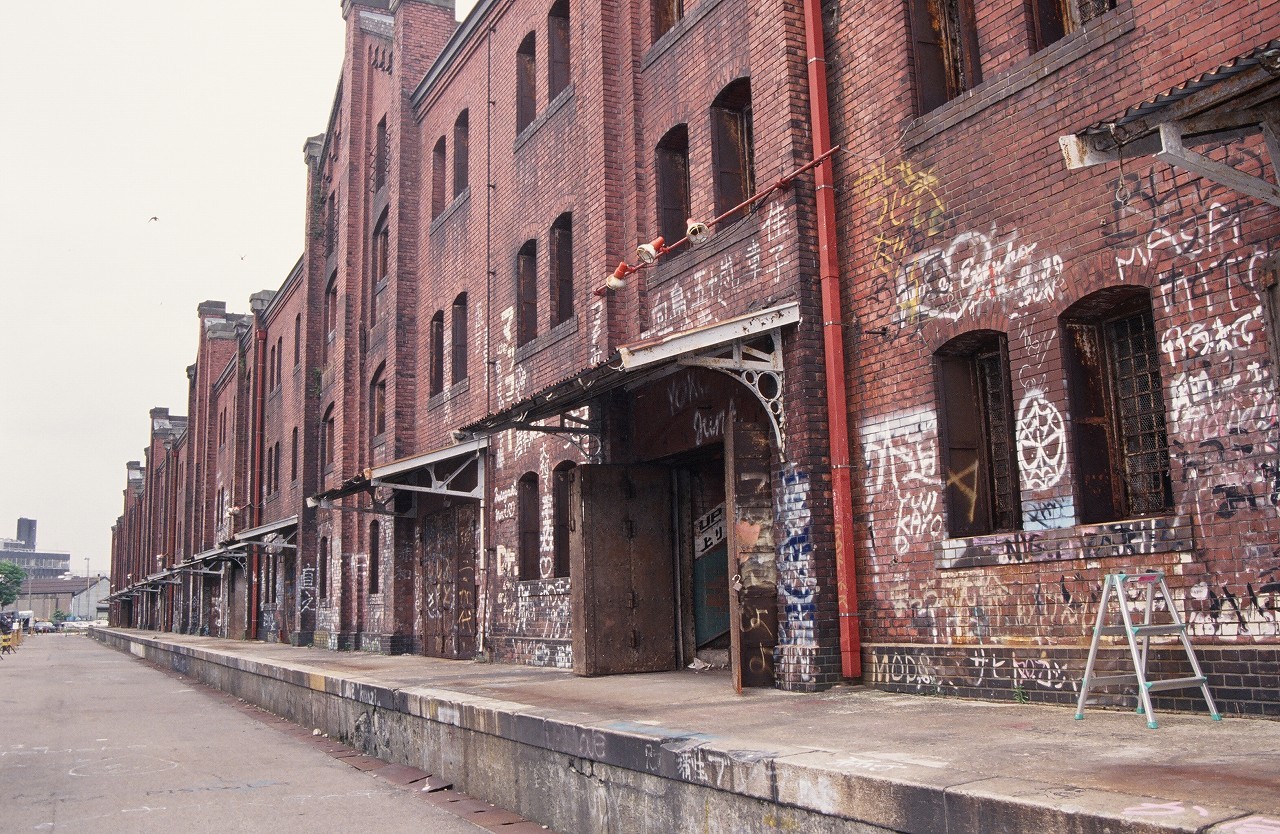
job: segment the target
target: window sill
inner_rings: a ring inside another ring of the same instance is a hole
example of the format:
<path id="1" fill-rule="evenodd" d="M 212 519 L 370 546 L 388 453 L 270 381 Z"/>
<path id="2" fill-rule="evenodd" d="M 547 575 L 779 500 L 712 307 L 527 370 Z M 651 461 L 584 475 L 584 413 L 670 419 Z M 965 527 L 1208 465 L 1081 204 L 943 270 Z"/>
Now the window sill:
<path id="1" fill-rule="evenodd" d="M 461 210 L 462 206 L 468 203 L 471 192 L 470 185 L 455 198 L 450 205 L 443 209 L 439 215 L 433 218 L 429 226 L 429 234 L 434 233 L 450 219 L 454 215 Z"/>
<path id="2" fill-rule="evenodd" d="M 430 396 L 427 402 L 427 406 L 428 410 L 437 408 L 456 397 L 466 394 L 470 388 L 469 379 L 466 379 L 454 384 L 449 388 L 437 394 Z"/>
<path id="3" fill-rule="evenodd" d="M 1195 548 L 1194 533 L 1190 517 L 1185 515 L 1165 515 L 1051 529 L 1023 530 L 944 540 L 935 545 L 935 565 L 940 569 L 1061 561 L 1083 559 L 1091 560 L 1118 557 L 1146 556 L 1163 553 L 1189 552 Z"/>
<path id="4" fill-rule="evenodd" d="M 1091 21 L 1079 30 L 1030 55 L 1017 65 L 969 90 L 911 122 L 903 137 L 904 148 L 910 150 L 1029 87 L 1051 76 L 1080 59 L 1088 57 L 1093 51 L 1120 38 L 1135 29 L 1135 16 L 1130 0 L 1120 0 L 1115 9 Z"/>
<path id="5" fill-rule="evenodd" d="M 679 20 L 656 40 L 642 59 L 641 70 L 646 70 L 668 52 L 686 34 L 711 12 L 720 5 L 721 0 L 702 0 L 686 15 Z"/>
<path id="6" fill-rule="evenodd" d="M 513 153 L 518 151 L 549 121 L 560 111 L 566 109 L 569 102 L 573 101 L 575 87 L 571 82 L 556 98 L 549 103 L 544 112 L 540 114 L 516 136 L 513 148 Z"/>
<path id="7" fill-rule="evenodd" d="M 524 361 L 548 347 L 561 341 L 577 333 L 579 328 L 577 316 L 575 315 L 546 332 L 517 347 L 514 354 L 514 361 L 518 363 Z"/>

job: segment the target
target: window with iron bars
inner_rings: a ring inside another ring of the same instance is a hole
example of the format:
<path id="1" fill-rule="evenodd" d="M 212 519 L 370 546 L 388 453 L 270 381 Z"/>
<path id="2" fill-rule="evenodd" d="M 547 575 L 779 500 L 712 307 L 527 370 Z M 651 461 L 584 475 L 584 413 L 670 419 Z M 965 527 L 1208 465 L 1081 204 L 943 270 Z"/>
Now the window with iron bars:
<path id="1" fill-rule="evenodd" d="M 912 0 L 910 8 L 916 92 L 919 112 L 923 115 L 982 82 L 973 0 Z"/>
<path id="2" fill-rule="evenodd" d="M 1115 288 L 1087 296 L 1063 314 L 1060 320 L 1072 426 L 1077 513 L 1079 521 L 1086 524 L 1165 514 L 1174 508 L 1158 344 L 1149 293 L 1143 289 Z"/>
<path id="3" fill-rule="evenodd" d="M 1021 516 L 1018 474 L 1015 458 L 1011 388 L 1006 334 L 993 331 L 975 331 L 955 338 L 935 354 L 935 378 L 939 407 L 939 422 L 948 531 L 951 537 L 971 536 L 1019 529 Z"/>

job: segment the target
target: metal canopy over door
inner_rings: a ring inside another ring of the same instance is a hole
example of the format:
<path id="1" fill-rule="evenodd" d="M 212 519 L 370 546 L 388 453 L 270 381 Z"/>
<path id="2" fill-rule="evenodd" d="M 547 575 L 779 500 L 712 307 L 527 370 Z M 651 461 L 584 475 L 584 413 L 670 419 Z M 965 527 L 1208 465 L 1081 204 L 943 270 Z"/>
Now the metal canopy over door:
<path id="1" fill-rule="evenodd" d="M 570 473 L 571 507 L 570 551 L 572 582 L 574 672 L 586 676 L 673 670 L 677 664 L 670 474 L 665 468 L 653 466 L 580 465 Z"/>
<path id="2" fill-rule="evenodd" d="M 446 509 L 424 516 L 422 522 L 422 567 L 423 571 L 422 616 L 423 652 L 429 656 L 457 659 L 472 659 L 476 654 L 475 602 L 476 597 L 475 566 L 479 515 L 477 502 L 465 501 Z"/>

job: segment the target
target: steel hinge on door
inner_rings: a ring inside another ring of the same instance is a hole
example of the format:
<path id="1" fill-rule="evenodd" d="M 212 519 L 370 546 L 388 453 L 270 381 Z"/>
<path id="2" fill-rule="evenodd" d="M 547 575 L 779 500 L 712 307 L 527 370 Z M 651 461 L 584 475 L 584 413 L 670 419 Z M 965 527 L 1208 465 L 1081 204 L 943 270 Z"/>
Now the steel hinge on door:
<path id="1" fill-rule="evenodd" d="M 624 536 L 628 539 L 635 539 L 635 525 L 632 519 L 627 518 L 623 520 L 623 524 Z"/>

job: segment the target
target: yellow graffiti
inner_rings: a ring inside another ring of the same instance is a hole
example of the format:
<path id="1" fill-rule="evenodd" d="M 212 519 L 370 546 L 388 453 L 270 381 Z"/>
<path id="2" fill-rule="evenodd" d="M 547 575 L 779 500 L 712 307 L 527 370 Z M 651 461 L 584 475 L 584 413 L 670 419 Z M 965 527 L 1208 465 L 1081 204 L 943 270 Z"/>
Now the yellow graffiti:
<path id="1" fill-rule="evenodd" d="M 904 160 L 892 165 L 882 161 L 862 173 L 853 185 L 878 195 L 867 205 L 873 228 L 878 229 L 872 238 L 874 268 L 890 278 L 897 274 L 900 263 L 926 239 L 942 233 L 945 226 L 946 207 L 939 193 L 939 180 L 930 170 L 917 170 L 910 162 Z"/>

